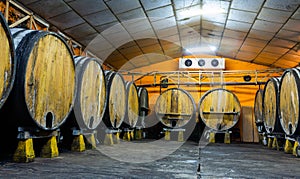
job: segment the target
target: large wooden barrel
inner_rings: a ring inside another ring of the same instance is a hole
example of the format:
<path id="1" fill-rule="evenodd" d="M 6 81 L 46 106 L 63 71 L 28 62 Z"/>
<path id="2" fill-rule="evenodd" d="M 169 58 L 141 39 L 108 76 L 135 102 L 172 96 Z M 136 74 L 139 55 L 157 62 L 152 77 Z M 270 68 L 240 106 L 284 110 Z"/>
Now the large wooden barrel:
<path id="1" fill-rule="evenodd" d="M 124 120 L 125 116 L 126 108 L 126 94 L 125 83 L 123 77 L 119 73 L 111 71 L 105 71 L 105 75 L 107 92 L 107 98 L 106 103 L 107 103 L 106 107 L 105 114 L 103 121 L 108 128 L 119 128 L 122 124 Z"/>
<path id="2" fill-rule="evenodd" d="M 11 107 L 15 114 L 15 118 L 18 126 L 27 127 L 37 127 L 46 130 L 53 130 L 57 128 L 63 123 L 70 113 L 75 97 L 75 66 L 72 53 L 65 41 L 65 40 L 55 33 L 51 32 L 20 29 L 10 29 L 13 35 L 15 48 L 16 48 L 17 66 L 16 76 L 14 86 L 11 95 Z"/>
<path id="3" fill-rule="evenodd" d="M 259 133 L 264 132 L 264 127 L 263 110 L 263 90 L 259 89 L 260 90 L 257 90 L 255 97 L 254 106 L 254 108 L 255 122 Z"/>
<path id="4" fill-rule="evenodd" d="M 125 120 L 124 123 L 129 126 L 127 127 L 133 128 L 135 127 L 138 121 L 139 117 L 139 100 L 138 93 L 136 85 L 132 82 L 127 81 L 125 85 L 126 89 L 126 103 L 127 101 L 126 109 L 127 107 L 126 112 Z"/>
<path id="5" fill-rule="evenodd" d="M 241 110 L 241 106 L 239 101 L 236 95 L 230 91 L 222 88 L 217 88 L 208 91 L 202 96 L 199 102 L 199 113 L 202 120 L 205 124 L 206 126 L 210 128 L 218 131 L 222 131 L 227 130 L 231 128 L 238 122 Z"/>
<path id="6" fill-rule="evenodd" d="M 0 58 L 1 62 L 0 63 L 0 108 L 1 108 L 8 97 L 12 89 L 15 77 L 16 67 L 15 51 L 14 48 L 12 36 L 10 32 L 9 28 L 6 22 L 1 13 L 0 14 L 0 47 L 1 51 Z"/>
<path id="7" fill-rule="evenodd" d="M 280 83 L 280 96 L 279 94 L 280 102 L 280 115 L 281 115 L 280 119 L 281 125 L 284 131 L 287 135 L 299 135 L 300 133 L 300 126 L 299 122 L 300 118 L 299 114 L 300 104 L 300 72 L 298 68 L 294 68 L 290 69 L 287 69 L 283 74 Z"/>
<path id="8" fill-rule="evenodd" d="M 74 112 L 76 120 L 80 128 L 89 129 L 91 130 L 96 129 L 102 120 L 104 115 L 106 103 L 106 86 L 104 72 L 101 66 L 101 62 L 98 59 L 94 58 L 79 56 L 75 56 L 74 58 L 76 65 L 76 82 L 77 90 L 76 97 L 74 105 Z"/>
<path id="9" fill-rule="evenodd" d="M 280 77 L 271 77 L 266 83 L 264 88 L 263 97 L 263 111 L 264 125 L 267 133 L 282 133 L 283 131 L 280 123 L 280 119 L 279 100 L 279 93 Z"/>
<path id="10" fill-rule="evenodd" d="M 163 92 L 158 98 L 155 105 L 155 113 L 158 119 L 160 120 L 163 125 L 169 128 L 180 128 L 185 126 L 195 115 L 196 106 L 194 101 L 191 95 L 186 91 L 182 89 L 178 88 L 172 88 Z"/>

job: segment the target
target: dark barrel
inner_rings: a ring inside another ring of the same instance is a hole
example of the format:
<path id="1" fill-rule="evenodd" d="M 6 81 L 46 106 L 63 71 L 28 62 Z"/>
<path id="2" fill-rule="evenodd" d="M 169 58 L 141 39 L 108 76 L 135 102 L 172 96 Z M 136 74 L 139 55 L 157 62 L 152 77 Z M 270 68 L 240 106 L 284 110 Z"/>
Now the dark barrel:
<path id="1" fill-rule="evenodd" d="M 230 91 L 222 88 L 218 88 L 207 91 L 203 96 L 202 96 L 199 102 L 199 113 L 202 120 L 204 122 L 206 126 L 210 128 L 218 131 L 222 131 L 230 129 L 238 122 L 241 110 L 241 106 L 239 101 L 236 95 Z"/>
<path id="2" fill-rule="evenodd" d="M 16 65 L 15 52 L 13 43 L 13 39 L 10 31 L 5 19 L 4 18 L 0 12 L 0 50 L 1 48 L 0 58 L 1 62 L 0 63 L 0 108 L 2 107 L 9 95 L 13 86 L 16 70 Z"/>
<path id="3" fill-rule="evenodd" d="M 286 134 L 290 136 L 293 135 L 299 135 L 300 133 L 300 126 L 299 122 L 300 116 L 299 117 L 300 101 L 299 103 L 300 97 L 300 72 L 298 68 L 294 68 L 290 69 L 287 69 L 283 74 L 280 83 L 280 96 L 279 94 L 280 102 L 280 116 L 281 114 L 280 122 L 283 129 L 285 133 Z"/>
<path id="4" fill-rule="evenodd" d="M 105 71 L 105 76 L 107 93 L 106 104 L 107 102 L 105 113 L 103 120 L 103 121 L 108 128 L 119 128 L 123 122 L 125 117 L 126 107 L 126 92 L 125 83 L 123 77 L 118 72 L 110 71 Z"/>
<path id="5" fill-rule="evenodd" d="M 259 133 L 264 132 L 264 127 L 263 110 L 263 90 L 260 89 L 256 92 L 254 104 L 254 108 L 255 122 Z"/>
<path id="6" fill-rule="evenodd" d="M 75 56 L 74 58 L 76 65 L 76 83 L 77 89 L 75 101 L 74 106 L 74 112 L 76 120 L 80 128 L 94 130 L 92 129 L 96 129 L 102 120 L 104 115 L 106 103 L 106 86 L 104 72 L 101 66 L 101 62 L 95 58 L 80 56 Z"/>
<path id="7" fill-rule="evenodd" d="M 126 88 L 126 103 L 127 101 L 126 110 L 125 118 L 124 122 L 128 127 L 133 128 L 135 127 L 138 121 L 139 117 L 139 100 L 138 93 L 136 85 L 132 82 L 126 82 L 125 86 Z"/>
<path id="8" fill-rule="evenodd" d="M 196 106 L 194 101 L 192 97 L 188 92 L 183 89 L 177 88 L 172 88 L 163 92 L 158 98 L 155 105 L 155 113 L 157 117 L 165 127 L 172 128 L 180 128 L 185 126 L 195 115 Z"/>
<path id="9" fill-rule="evenodd" d="M 19 127 L 31 127 L 46 130 L 53 130 L 61 126 L 68 116 L 72 108 L 75 97 L 75 66 L 72 53 L 64 39 L 57 34 L 52 32 L 27 30 L 26 29 L 11 29 L 14 40 L 14 43 L 16 51 L 17 63 L 17 68 L 15 82 L 10 96 L 8 100 L 10 100 L 9 108 L 13 119 Z"/>
<path id="10" fill-rule="evenodd" d="M 271 134 L 274 133 L 282 133 L 283 131 L 280 123 L 280 119 L 279 100 L 279 93 L 280 77 L 271 77 L 266 83 L 264 88 L 263 97 L 263 111 L 264 125 L 267 133 Z"/>

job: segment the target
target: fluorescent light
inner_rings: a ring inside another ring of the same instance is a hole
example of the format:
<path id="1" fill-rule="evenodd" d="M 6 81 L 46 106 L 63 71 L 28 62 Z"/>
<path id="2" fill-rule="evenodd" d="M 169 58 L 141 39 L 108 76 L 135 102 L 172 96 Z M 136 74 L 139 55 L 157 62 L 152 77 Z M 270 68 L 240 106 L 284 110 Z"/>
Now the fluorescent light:
<path id="1" fill-rule="evenodd" d="M 210 49 L 215 52 L 217 49 L 217 47 L 215 46 L 209 46 Z"/>

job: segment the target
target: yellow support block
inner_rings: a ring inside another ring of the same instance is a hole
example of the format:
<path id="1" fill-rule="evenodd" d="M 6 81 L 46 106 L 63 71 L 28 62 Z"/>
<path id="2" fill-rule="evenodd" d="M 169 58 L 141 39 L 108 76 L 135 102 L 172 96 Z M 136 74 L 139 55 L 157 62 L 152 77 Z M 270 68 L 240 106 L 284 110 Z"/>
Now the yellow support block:
<path id="1" fill-rule="evenodd" d="M 273 140 L 273 138 L 269 137 L 268 139 L 268 143 L 267 147 L 270 148 L 272 148 Z"/>
<path id="2" fill-rule="evenodd" d="M 89 134 L 91 135 L 87 135 L 86 138 L 86 144 L 85 142 L 86 149 L 96 149 L 96 143 L 95 134 Z"/>
<path id="3" fill-rule="evenodd" d="M 224 143 L 226 144 L 230 144 L 231 142 L 230 137 L 230 133 L 225 133 L 224 138 Z"/>
<path id="4" fill-rule="evenodd" d="M 215 143 L 215 133 L 214 132 L 210 132 L 209 135 L 209 143 Z"/>
<path id="5" fill-rule="evenodd" d="M 178 134 L 178 142 L 184 142 L 184 131 L 179 131 Z"/>
<path id="6" fill-rule="evenodd" d="M 137 140 L 142 139 L 142 129 L 136 129 L 135 134 L 135 139 Z"/>
<path id="7" fill-rule="evenodd" d="M 171 137 L 171 135 L 170 137 L 171 132 L 167 130 L 165 132 L 165 137 L 164 137 L 166 141 L 170 141 Z"/>
<path id="8" fill-rule="evenodd" d="M 113 134 L 111 133 L 109 133 L 105 135 L 104 144 L 107 145 L 113 145 L 114 144 L 113 139 Z"/>
<path id="9" fill-rule="evenodd" d="M 276 137 L 274 137 L 272 144 L 272 149 L 279 150 L 279 147 L 278 142 Z"/>
<path id="10" fill-rule="evenodd" d="M 13 161 L 15 162 L 19 162 L 26 163 L 34 161 L 35 155 L 33 147 L 33 140 L 31 139 L 28 139 L 24 140 L 19 140 L 17 148 L 13 156 Z"/>
<path id="11" fill-rule="evenodd" d="M 298 154 L 297 149 L 299 144 L 298 141 L 295 141 L 293 149 L 293 155 L 296 155 L 294 156 L 299 157 Z"/>
<path id="12" fill-rule="evenodd" d="M 46 158 L 50 158 L 57 157 L 59 156 L 59 152 L 58 150 L 56 136 L 52 136 L 42 148 L 41 153 L 40 152 L 41 157 Z"/>
<path id="13" fill-rule="evenodd" d="M 134 133 L 133 129 L 130 133 L 131 140 L 135 139 L 134 138 Z"/>
<path id="14" fill-rule="evenodd" d="M 131 132 L 129 131 L 127 131 L 124 133 L 123 140 L 130 141 L 131 139 Z"/>
<path id="15" fill-rule="evenodd" d="M 81 134 L 79 135 L 74 137 L 71 148 L 71 150 L 77 152 L 81 152 L 85 151 L 86 147 L 85 149 L 85 144 L 83 135 Z"/>
<path id="16" fill-rule="evenodd" d="M 293 153 L 293 146 L 291 141 L 287 139 L 286 139 L 284 148 L 284 152 L 287 153 Z"/>
<path id="17" fill-rule="evenodd" d="M 115 143 L 118 144 L 120 143 L 120 132 L 117 132 L 115 135 Z"/>

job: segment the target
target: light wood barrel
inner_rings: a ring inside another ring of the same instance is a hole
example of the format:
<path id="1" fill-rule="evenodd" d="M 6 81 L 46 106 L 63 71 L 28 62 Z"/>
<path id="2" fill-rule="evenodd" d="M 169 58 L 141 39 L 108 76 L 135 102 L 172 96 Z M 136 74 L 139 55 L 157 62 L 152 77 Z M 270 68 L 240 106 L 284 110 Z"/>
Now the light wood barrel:
<path id="1" fill-rule="evenodd" d="M 202 120 L 205 124 L 206 126 L 210 128 L 218 131 L 222 131 L 227 130 L 231 128 L 238 122 L 241 110 L 241 106 L 239 101 L 236 95 L 230 91 L 222 88 L 217 88 L 208 91 L 202 96 L 199 102 L 199 113 Z"/>
<path id="2" fill-rule="evenodd" d="M 157 117 L 161 122 L 164 126 L 171 128 L 179 128 L 183 127 L 194 117 L 196 108 L 195 103 L 191 95 L 186 91 L 182 89 L 178 88 L 172 88 L 163 92 L 158 98 L 155 105 L 155 113 Z"/>
<path id="3" fill-rule="evenodd" d="M 74 58 L 76 65 L 76 80 L 77 90 L 76 97 L 74 105 L 74 111 L 76 120 L 80 128 L 89 129 L 91 130 L 96 129 L 102 120 L 104 115 L 106 103 L 106 86 L 104 72 L 101 66 L 101 62 L 98 59 L 94 58 L 79 56 L 75 56 Z"/>
<path id="4" fill-rule="evenodd" d="M 75 66 L 72 53 L 65 41 L 65 40 L 55 33 L 51 32 L 27 30 L 21 29 L 11 29 L 13 36 L 17 59 L 17 70 L 12 97 L 16 105 L 12 106 L 17 110 L 17 126 L 34 126 L 46 130 L 53 130 L 57 128 L 63 123 L 70 113 L 75 97 Z"/>
<path id="5" fill-rule="evenodd" d="M 15 53 L 12 36 L 10 32 L 9 28 L 4 18 L 0 12 L 0 47 L 1 51 L 0 58 L 1 62 L 0 63 L 0 108 L 1 108 L 7 99 L 12 89 L 15 77 L 16 69 L 16 64 Z"/>
<path id="6" fill-rule="evenodd" d="M 125 83 L 123 77 L 119 73 L 111 71 L 105 71 L 105 75 L 107 91 L 107 104 L 104 118 L 103 120 L 107 127 L 110 128 L 119 128 L 122 124 L 124 120 L 125 116 L 126 108 L 126 94 Z"/>
<path id="7" fill-rule="evenodd" d="M 258 131 L 259 132 L 263 132 L 264 128 L 263 130 L 264 123 L 263 114 L 263 90 L 260 89 L 256 92 L 254 104 L 254 109 L 255 121 Z"/>
<path id="8" fill-rule="evenodd" d="M 265 85 L 263 95 L 263 111 L 264 125 L 267 133 L 283 133 L 282 128 L 280 124 L 279 99 L 279 92 L 280 78 L 273 77 L 269 79 Z"/>
<path id="9" fill-rule="evenodd" d="M 284 131 L 287 135 L 299 135 L 300 133 L 299 117 L 300 101 L 299 103 L 300 97 L 300 72 L 298 68 L 294 68 L 292 69 L 288 69 L 283 73 L 282 78 L 280 82 L 280 97 L 279 95 L 280 101 L 280 115 L 281 115 L 280 119 L 281 125 Z"/>
<path id="10" fill-rule="evenodd" d="M 139 117 L 139 100 L 138 93 L 136 85 L 132 82 L 126 82 L 126 100 L 127 102 L 126 117 L 124 122 L 131 128 L 134 128 L 136 125 L 138 121 Z"/>

